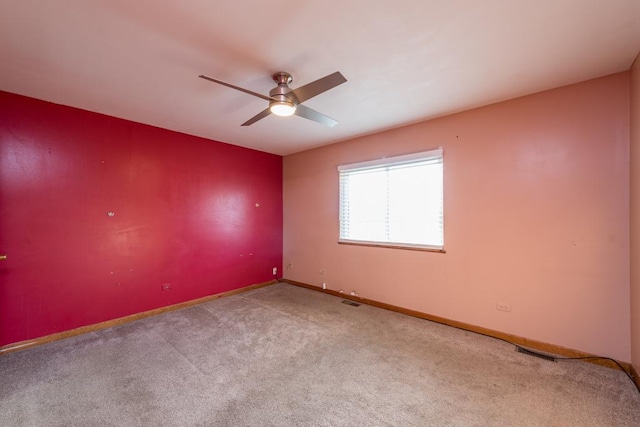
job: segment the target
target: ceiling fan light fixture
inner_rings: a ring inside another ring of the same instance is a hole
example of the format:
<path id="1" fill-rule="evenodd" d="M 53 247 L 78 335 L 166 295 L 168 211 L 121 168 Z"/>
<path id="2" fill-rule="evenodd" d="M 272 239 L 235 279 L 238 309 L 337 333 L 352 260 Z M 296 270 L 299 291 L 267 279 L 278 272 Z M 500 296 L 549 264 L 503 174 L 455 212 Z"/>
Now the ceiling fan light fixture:
<path id="1" fill-rule="evenodd" d="M 272 101 L 269 108 L 272 114 L 279 116 L 283 116 L 284 117 L 293 115 L 296 111 L 296 106 L 293 102 L 289 101 Z"/>

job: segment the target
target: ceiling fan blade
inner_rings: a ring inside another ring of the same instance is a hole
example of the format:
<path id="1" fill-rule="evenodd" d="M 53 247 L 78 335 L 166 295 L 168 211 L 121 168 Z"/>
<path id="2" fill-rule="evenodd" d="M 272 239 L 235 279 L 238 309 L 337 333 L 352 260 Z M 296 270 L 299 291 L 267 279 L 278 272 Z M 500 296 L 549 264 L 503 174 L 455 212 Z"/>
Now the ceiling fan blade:
<path id="1" fill-rule="evenodd" d="M 267 116 L 271 113 L 269 108 L 267 108 L 241 125 L 242 126 L 248 126 L 258 121 Z"/>
<path id="2" fill-rule="evenodd" d="M 334 127 L 339 122 L 314 110 L 303 105 L 298 105 L 295 114 L 299 116 L 316 122 L 325 125 L 329 127 Z"/>
<path id="3" fill-rule="evenodd" d="M 301 103 L 341 84 L 347 81 L 345 77 L 339 72 L 331 74 L 291 91 L 299 103 Z"/>
<path id="4" fill-rule="evenodd" d="M 269 101 L 272 99 L 268 96 L 263 95 L 234 85 L 215 79 L 212 78 L 205 75 L 200 75 L 198 77 L 209 81 L 223 85 L 228 87 L 260 98 Z"/>

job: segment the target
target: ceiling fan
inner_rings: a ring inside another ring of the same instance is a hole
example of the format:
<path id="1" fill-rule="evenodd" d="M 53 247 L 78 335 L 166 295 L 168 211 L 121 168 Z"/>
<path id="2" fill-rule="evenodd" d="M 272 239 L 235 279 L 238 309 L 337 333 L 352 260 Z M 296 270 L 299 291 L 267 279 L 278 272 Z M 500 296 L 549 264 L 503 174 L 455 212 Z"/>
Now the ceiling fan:
<path id="1" fill-rule="evenodd" d="M 272 113 L 279 116 L 289 116 L 293 114 L 325 125 L 331 127 L 335 126 L 338 122 L 331 118 L 301 104 L 309 99 L 337 86 L 347 81 L 345 77 L 339 72 L 335 72 L 331 74 L 293 90 L 288 86 L 293 80 L 291 74 L 284 72 L 276 72 L 272 77 L 277 86 L 269 92 L 269 96 L 263 95 L 201 74 L 200 78 L 232 88 L 260 98 L 269 102 L 269 107 L 242 124 L 242 126 L 248 126 L 267 116 Z"/>

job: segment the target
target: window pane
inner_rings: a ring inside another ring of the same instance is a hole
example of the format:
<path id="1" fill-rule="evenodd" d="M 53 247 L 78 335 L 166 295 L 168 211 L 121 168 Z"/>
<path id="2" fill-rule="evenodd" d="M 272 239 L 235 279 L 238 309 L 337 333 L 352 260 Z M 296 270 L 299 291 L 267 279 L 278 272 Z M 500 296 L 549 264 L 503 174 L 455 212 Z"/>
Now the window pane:
<path id="1" fill-rule="evenodd" d="M 391 170 L 389 174 L 389 224 L 390 230 L 389 237 L 391 242 L 398 242 L 416 244 L 442 245 L 441 221 L 442 189 L 442 181 L 441 164 L 425 166 L 416 166 Z"/>
<path id="2" fill-rule="evenodd" d="M 385 229 L 387 204 L 386 189 L 387 176 L 385 171 L 380 171 L 376 170 L 351 175 L 348 179 L 348 190 L 349 198 L 348 203 L 349 225 L 347 238 L 357 240 L 377 240 L 382 241 L 386 240 L 386 233 Z"/>

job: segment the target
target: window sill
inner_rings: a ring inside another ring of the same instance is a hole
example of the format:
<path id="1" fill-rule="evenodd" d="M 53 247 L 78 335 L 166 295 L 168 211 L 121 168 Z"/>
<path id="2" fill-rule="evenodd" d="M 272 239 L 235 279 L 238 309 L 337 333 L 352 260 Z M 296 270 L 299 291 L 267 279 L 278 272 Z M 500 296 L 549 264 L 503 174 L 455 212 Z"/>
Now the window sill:
<path id="1" fill-rule="evenodd" d="M 343 241 L 339 240 L 337 244 L 346 245 L 362 246 L 383 248 L 408 250 L 428 252 L 443 253 L 447 252 L 443 249 L 431 248 L 427 247 L 415 246 L 396 244 L 389 244 L 372 242 L 352 241 Z"/>

